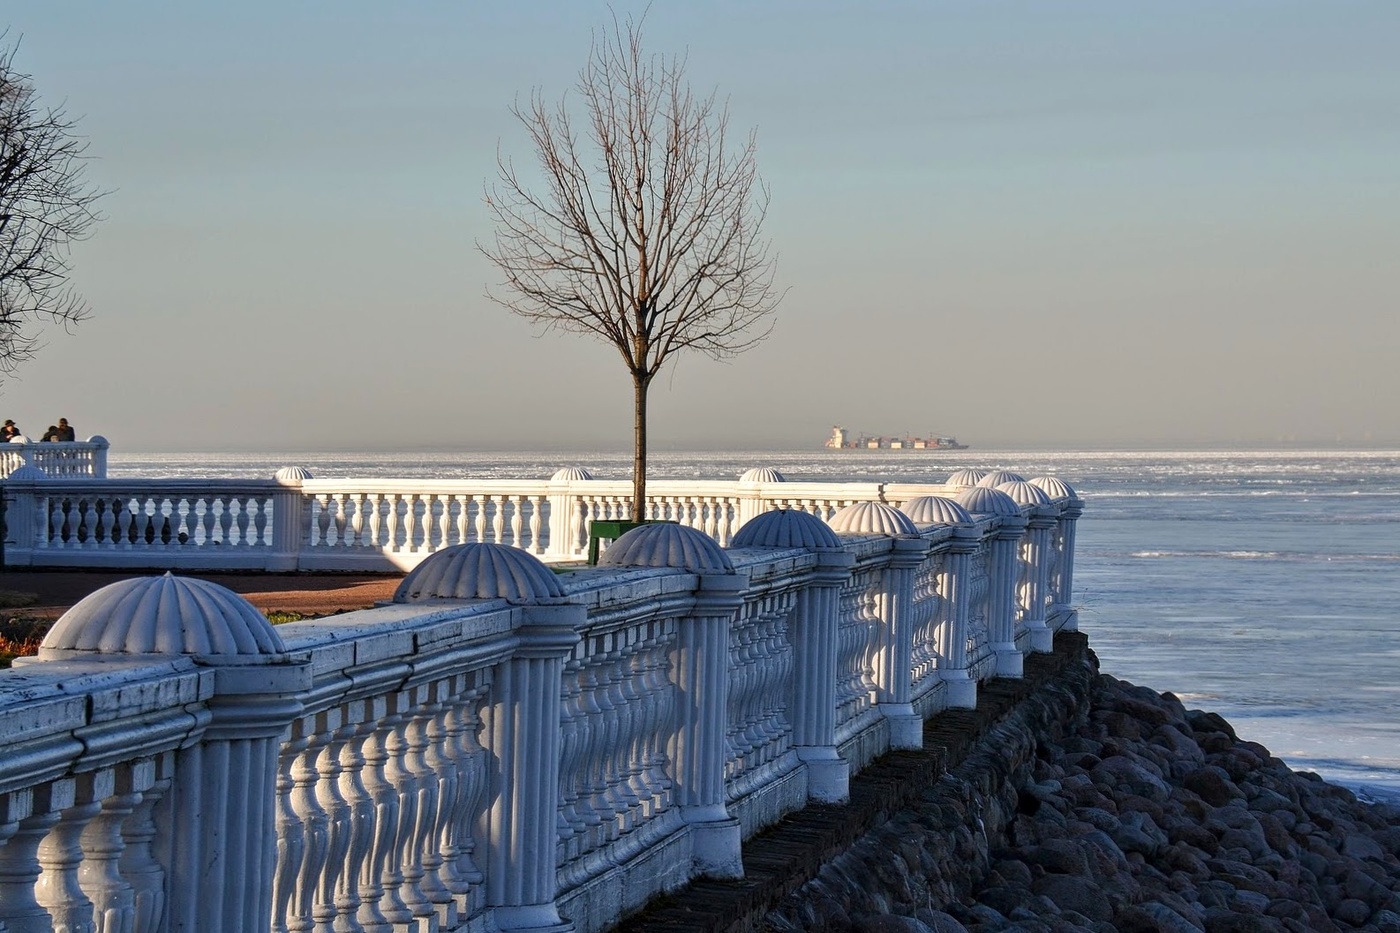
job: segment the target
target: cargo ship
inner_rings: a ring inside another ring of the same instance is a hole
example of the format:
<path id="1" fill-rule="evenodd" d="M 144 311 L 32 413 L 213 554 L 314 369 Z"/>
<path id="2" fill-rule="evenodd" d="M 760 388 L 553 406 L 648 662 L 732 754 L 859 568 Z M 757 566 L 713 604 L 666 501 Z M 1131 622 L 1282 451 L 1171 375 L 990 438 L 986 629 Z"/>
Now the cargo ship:
<path id="1" fill-rule="evenodd" d="M 853 433 L 840 426 L 834 426 L 831 435 L 825 442 L 825 448 L 832 449 L 928 450 L 967 450 L 967 445 L 959 443 L 956 438 L 948 435 L 907 436 L 874 436 L 861 433 Z"/>

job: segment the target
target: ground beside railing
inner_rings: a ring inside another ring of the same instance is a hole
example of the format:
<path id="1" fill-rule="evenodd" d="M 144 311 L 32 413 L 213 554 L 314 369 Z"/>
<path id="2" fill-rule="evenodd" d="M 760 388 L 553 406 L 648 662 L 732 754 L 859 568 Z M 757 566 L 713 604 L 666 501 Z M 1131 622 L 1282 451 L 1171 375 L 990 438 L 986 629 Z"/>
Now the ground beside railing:
<path id="1" fill-rule="evenodd" d="M 275 622 L 296 618 L 313 618 L 372 607 L 377 602 L 391 598 L 403 574 L 335 573 L 227 573 L 205 574 L 182 571 L 180 575 L 209 580 L 240 594 Z M 88 571 L 7 571 L 0 574 L 0 667 L 7 666 L 11 656 L 34 654 L 41 639 L 54 620 L 86 596 L 103 587 L 141 574 L 121 570 L 108 572 Z"/>
<path id="2" fill-rule="evenodd" d="M 736 881 L 700 880 L 673 896 L 657 900 L 649 909 L 614 928 L 619 933 L 654 933 L 746 931 L 762 927 L 765 915 L 816 875 L 825 863 L 896 812 L 914 806 L 943 776 L 975 753 L 984 737 L 1037 694 L 1046 694 L 1055 709 L 1042 718 L 1069 720 L 1076 699 L 1087 692 L 1090 670 L 1083 662 L 1090 657 L 1087 638 L 1079 633 L 1059 633 L 1053 654 L 1028 654 L 1023 679 L 997 679 L 981 685 L 976 710 L 946 710 L 927 721 L 922 750 L 889 752 L 851 779 L 851 803 L 837 806 L 812 806 L 784 818 L 779 824 L 744 843 L 744 879 Z"/>

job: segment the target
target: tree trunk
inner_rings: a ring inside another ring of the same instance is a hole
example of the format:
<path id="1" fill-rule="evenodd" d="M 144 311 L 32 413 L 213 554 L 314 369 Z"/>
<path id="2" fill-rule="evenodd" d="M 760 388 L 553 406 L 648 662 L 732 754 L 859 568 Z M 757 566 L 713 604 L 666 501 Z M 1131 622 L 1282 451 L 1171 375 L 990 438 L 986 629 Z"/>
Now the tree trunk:
<path id="1" fill-rule="evenodd" d="M 633 493 L 630 516 L 632 521 L 643 521 L 646 517 L 647 418 L 647 399 L 650 377 L 634 374 L 634 445 L 633 468 Z"/>

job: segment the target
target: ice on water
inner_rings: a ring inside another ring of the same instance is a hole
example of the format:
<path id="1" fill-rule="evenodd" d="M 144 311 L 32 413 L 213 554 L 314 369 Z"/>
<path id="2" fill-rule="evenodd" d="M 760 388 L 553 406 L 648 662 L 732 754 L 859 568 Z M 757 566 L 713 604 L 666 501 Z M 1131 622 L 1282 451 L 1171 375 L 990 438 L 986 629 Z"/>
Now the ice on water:
<path id="1" fill-rule="evenodd" d="M 1180 696 L 1187 705 L 1219 711 L 1246 738 L 1260 742 L 1295 768 L 1310 769 L 1373 796 L 1400 800 L 1400 451 L 1182 452 L 968 452 L 846 451 L 651 453 L 651 475 L 658 478 L 733 479 L 752 466 L 775 466 L 791 480 L 934 482 L 963 467 L 1004 468 L 1027 475 L 1059 475 L 1089 501 L 1079 528 L 1075 601 L 1105 672 Z M 111 451 L 112 476 L 270 477 L 282 466 L 301 464 L 320 477 L 546 478 L 561 466 L 584 466 L 600 478 L 625 479 L 631 467 L 628 452 L 132 454 Z"/>

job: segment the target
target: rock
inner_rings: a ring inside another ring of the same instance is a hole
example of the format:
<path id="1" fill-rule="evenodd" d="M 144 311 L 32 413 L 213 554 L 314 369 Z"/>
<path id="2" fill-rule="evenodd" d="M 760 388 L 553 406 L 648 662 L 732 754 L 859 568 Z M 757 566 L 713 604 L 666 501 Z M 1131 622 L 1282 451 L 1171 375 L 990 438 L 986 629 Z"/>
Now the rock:
<path id="1" fill-rule="evenodd" d="M 1385 855 L 1385 850 L 1380 844 L 1370 837 L 1357 832 L 1350 832 L 1344 837 L 1341 848 L 1341 853 L 1350 858 L 1382 860 Z"/>
<path id="2" fill-rule="evenodd" d="M 1400 933 L 1400 912 L 1388 910 L 1378 911 L 1370 921 L 1375 924 L 1379 933 Z"/>
<path id="3" fill-rule="evenodd" d="M 1214 765 L 1208 765 L 1189 772 L 1184 778 L 1182 783 L 1185 788 L 1192 791 L 1208 804 L 1215 807 L 1222 807 L 1234 799 L 1242 798 L 1243 794 L 1233 783 L 1228 773 L 1223 769 Z"/>
<path id="4" fill-rule="evenodd" d="M 1083 877 L 1071 875 L 1048 874 L 1034 882 L 1033 891 L 1050 899 L 1063 911 L 1068 910 L 1074 911 L 1092 920 L 1109 920 L 1112 915 L 1111 907 L 1100 891 L 1098 885 Z"/>
<path id="5" fill-rule="evenodd" d="M 1164 904 L 1154 901 L 1150 901 L 1128 907 L 1114 916 L 1113 921 L 1120 933 L 1200 933 L 1204 928 L 1203 924 L 1194 923 Z"/>
<path id="6" fill-rule="evenodd" d="M 1088 860 L 1082 848 L 1068 840 L 1050 840 L 1024 853 L 1024 859 L 1027 864 L 1039 866 L 1047 872 L 1082 875 L 1088 871 Z"/>
<path id="7" fill-rule="evenodd" d="M 861 916 L 852 918 L 851 929 L 854 933 L 931 933 L 931 928 L 917 918 L 890 914 L 883 915 Z"/>
<path id="8" fill-rule="evenodd" d="M 943 911 L 923 909 L 916 913 L 916 919 L 922 922 L 931 933 L 969 933 L 966 926 L 951 915 Z"/>
<path id="9" fill-rule="evenodd" d="M 1353 926 L 1360 926 L 1366 923 L 1370 918 L 1372 910 L 1364 901 L 1354 898 L 1344 898 L 1331 912 L 1332 918 Z"/>

